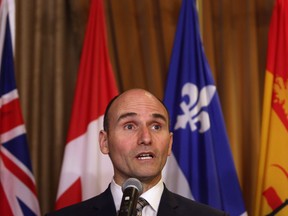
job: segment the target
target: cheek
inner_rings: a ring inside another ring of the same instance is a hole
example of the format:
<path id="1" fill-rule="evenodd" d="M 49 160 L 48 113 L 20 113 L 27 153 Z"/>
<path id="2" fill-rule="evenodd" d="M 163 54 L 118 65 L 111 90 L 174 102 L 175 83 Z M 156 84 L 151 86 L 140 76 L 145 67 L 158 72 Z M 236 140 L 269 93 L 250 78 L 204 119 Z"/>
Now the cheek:
<path id="1" fill-rule="evenodd" d="M 128 151 L 129 153 L 129 146 L 131 146 L 129 142 L 129 139 L 124 139 L 119 136 L 118 137 L 114 136 L 115 137 L 111 137 L 109 144 L 109 146 L 110 154 L 114 154 L 116 157 L 117 155 L 120 156 L 122 154 L 127 154 Z"/>
<path id="2" fill-rule="evenodd" d="M 113 145 L 113 147 L 110 147 L 110 150 L 109 155 L 111 160 L 114 165 L 115 166 L 119 168 L 122 167 L 122 168 L 126 166 L 127 162 L 128 164 L 132 157 L 132 155 L 133 155 L 131 150 L 126 146 L 128 145 Z"/>
<path id="3" fill-rule="evenodd" d="M 154 142 L 157 143 L 161 144 L 161 145 L 163 149 L 168 148 L 172 147 L 171 146 L 171 137 L 169 136 L 165 133 L 166 134 L 156 134 L 158 135 L 154 137 Z"/>
<path id="4" fill-rule="evenodd" d="M 161 148 L 160 146 L 161 150 L 159 151 L 163 152 L 164 157 L 165 156 L 170 156 L 172 152 L 172 147 L 170 138 L 168 138 L 164 140 L 162 138 L 161 144 Z"/>

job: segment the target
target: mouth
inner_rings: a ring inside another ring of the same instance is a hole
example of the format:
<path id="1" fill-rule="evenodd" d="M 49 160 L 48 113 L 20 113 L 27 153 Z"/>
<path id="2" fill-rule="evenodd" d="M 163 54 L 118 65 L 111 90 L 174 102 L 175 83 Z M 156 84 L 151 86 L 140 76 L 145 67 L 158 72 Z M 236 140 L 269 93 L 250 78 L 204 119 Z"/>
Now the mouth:
<path id="1" fill-rule="evenodd" d="M 136 158 L 140 160 L 149 160 L 154 158 L 155 156 L 151 153 L 141 153 L 137 155 Z"/>

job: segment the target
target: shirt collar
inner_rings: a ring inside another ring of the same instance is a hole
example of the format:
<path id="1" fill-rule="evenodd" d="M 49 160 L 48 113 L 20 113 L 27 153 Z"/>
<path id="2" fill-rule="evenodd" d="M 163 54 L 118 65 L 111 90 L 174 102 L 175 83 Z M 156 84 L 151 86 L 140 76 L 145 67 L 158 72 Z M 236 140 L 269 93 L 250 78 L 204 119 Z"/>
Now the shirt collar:
<path id="1" fill-rule="evenodd" d="M 121 202 L 123 194 L 121 186 L 117 184 L 116 183 L 114 180 L 113 178 L 112 181 L 110 185 L 110 188 L 114 201 L 117 212 L 120 208 Z"/>
<path id="2" fill-rule="evenodd" d="M 153 209 L 153 210 L 157 212 L 159 207 L 160 201 L 164 188 L 163 180 L 161 179 L 158 183 L 147 191 L 139 196 L 147 200 L 150 205 Z"/>

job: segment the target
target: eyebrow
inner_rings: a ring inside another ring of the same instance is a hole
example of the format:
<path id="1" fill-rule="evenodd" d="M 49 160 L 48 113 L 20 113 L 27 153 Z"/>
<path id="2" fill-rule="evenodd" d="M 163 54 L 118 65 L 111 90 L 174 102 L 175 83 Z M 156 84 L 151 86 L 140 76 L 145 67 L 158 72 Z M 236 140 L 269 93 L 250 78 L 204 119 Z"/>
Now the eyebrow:
<path id="1" fill-rule="evenodd" d="M 167 122 L 167 119 L 164 115 L 157 113 L 151 115 L 154 116 L 152 117 L 159 119 L 157 118 L 161 119 L 165 122 Z"/>
<path id="2" fill-rule="evenodd" d="M 117 122 L 121 121 L 123 119 L 130 117 L 136 116 L 138 114 L 134 112 L 127 112 L 129 113 L 125 113 L 119 116 L 119 119 L 118 117 Z M 167 122 L 167 118 L 163 115 L 158 113 L 154 113 L 152 114 L 153 118 L 160 119 L 161 119 L 165 122 Z"/>
<path id="3" fill-rule="evenodd" d="M 121 121 L 121 120 L 132 116 L 136 116 L 137 114 L 133 112 L 129 112 L 127 113 L 121 114 L 117 120 L 117 122 Z"/>

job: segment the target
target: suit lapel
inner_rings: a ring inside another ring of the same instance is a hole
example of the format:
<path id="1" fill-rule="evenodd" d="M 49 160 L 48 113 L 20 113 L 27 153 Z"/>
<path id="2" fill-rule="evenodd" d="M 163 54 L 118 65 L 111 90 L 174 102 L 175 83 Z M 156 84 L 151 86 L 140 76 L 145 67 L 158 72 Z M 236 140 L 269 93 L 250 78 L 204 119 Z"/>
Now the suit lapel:
<path id="1" fill-rule="evenodd" d="M 161 198 L 159 206 L 158 214 L 156 215 L 161 216 L 176 216 L 177 214 L 176 209 L 178 208 L 178 204 L 172 193 L 165 187 L 164 186 L 164 190 L 162 195 Z"/>
<path id="2" fill-rule="evenodd" d="M 97 197 L 97 200 L 95 200 L 93 208 L 96 210 L 96 214 L 94 215 L 101 216 L 105 216 L 109 215 L 114 216 L 114 215 L 116 216 L 116 210 L 113 198 L 111 192 L 110 187 L 108 187 L 102 194 Z"/>

